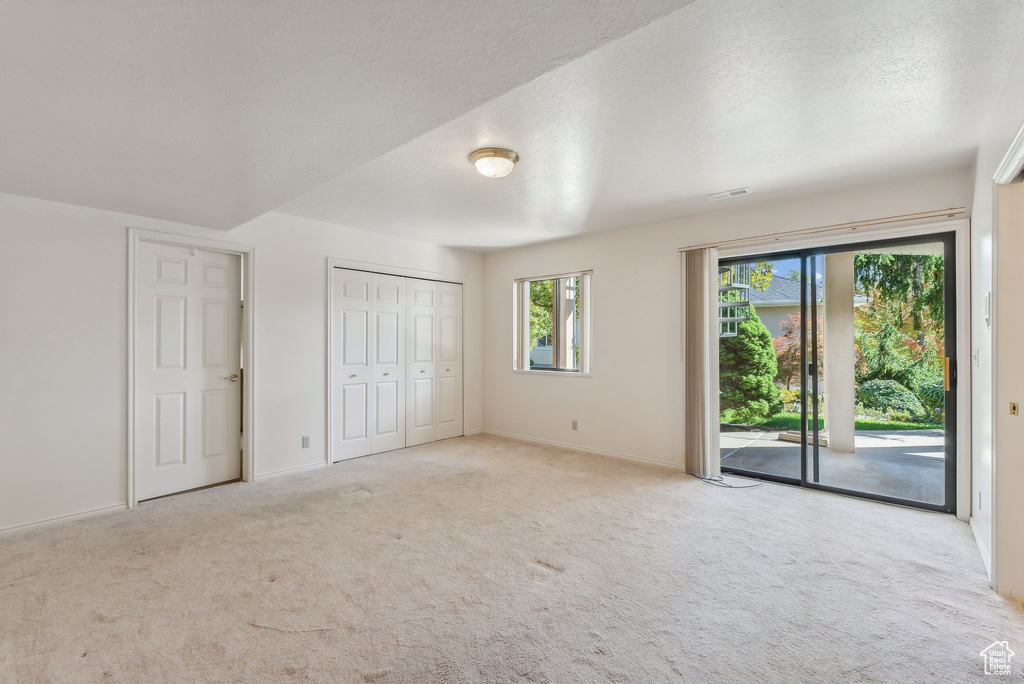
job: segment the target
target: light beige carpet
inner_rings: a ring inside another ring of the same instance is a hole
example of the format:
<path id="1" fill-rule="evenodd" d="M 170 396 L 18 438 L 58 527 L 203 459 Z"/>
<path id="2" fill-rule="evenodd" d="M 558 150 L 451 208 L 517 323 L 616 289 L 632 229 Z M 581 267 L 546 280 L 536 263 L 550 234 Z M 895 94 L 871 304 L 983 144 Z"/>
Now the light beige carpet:
<path id="1" fill-rule="evenodd" d="M 969 527 L 951 517 L 774 485 L 736 491 L 711 487 L 675 470 L 479 435 L 351 461 L 325 469 L 165 498 L 125 512 L 0 536 L 0 681 L 241 682 L 278 681 L 365 682 L 818 682 L 823 681 L 960 682 L 984 678 L 979 652 L 995 639 L 1008 640 L 1024 662 L 1024 613 L 989 589 Z"/>

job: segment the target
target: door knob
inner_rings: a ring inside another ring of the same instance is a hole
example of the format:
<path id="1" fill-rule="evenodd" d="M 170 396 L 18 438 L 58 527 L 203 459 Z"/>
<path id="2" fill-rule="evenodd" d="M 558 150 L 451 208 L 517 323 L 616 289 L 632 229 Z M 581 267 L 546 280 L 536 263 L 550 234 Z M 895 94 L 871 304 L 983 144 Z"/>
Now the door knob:
<path id="1" fill-rule="evenodd" d="M 427 371 L 424 370 L 420 370 L 420 373 L 423 374 Z"/>
<path id="2" fill-rule="evenodd" d="M 348 377 L 351 378 L 356 378 L 357 376 L 357 374 L 352 374 Z"/>
<path id="3" fill-rule="evenodd" d="M 388 372 L 386 372 L 382 374 L 384 375 L 382 376 L 386 377 L 390 375 Z"/>
<path id="4" fill-rule="evenodd" d="M 451 370 L 450 368 L 446 368 L 446 372 L 450 372 Z"/>
<path id="5" fill-rule="evenodd" d="M 239 376 L 237 374 L 233 374 L 225 378 L 226 379 L 232 382 L 236 382 L 239 380 Z"/>

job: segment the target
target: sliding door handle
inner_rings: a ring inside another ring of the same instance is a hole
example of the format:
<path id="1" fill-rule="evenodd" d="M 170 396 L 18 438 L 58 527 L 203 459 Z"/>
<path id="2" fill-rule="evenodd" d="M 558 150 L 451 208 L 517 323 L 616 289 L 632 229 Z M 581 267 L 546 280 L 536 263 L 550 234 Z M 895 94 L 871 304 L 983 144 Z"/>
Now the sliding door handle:
<path id="1" fill-rule="evenodd" d="M 944 391 L 949 392 L 951 389 L 951 387 L 950 357 L 946 356 L 948 357 L 944 357 Z"/>

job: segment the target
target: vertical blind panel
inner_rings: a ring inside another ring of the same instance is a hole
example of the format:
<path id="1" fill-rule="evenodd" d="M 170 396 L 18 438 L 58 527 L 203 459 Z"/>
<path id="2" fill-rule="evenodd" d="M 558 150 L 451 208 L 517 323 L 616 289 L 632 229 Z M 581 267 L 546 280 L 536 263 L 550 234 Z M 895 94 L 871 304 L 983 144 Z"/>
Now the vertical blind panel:
<path id="1" fill-rule="evenodd" d="M 716 300 L 717 284 L 717 251 L 711 247 L 686 251 L 683 259 L 684 371 L 684 441 L 685 465 L 688 472 L 704 476 L 716 476 L 720 473 L 718 439 L 718 364 Z"/>

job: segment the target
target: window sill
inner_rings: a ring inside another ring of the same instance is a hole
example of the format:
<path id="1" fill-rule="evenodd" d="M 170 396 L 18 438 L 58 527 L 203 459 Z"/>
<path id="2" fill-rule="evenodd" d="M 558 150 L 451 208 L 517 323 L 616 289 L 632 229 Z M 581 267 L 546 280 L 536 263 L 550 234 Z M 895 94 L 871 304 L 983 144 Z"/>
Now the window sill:
<path id="1" fill-rule="evenodd" d="M 592 377 L 593 373 L 570 372 L 564 371 L 512 369 L 513 374 L 522 374 L 536 376 L 548 376 L 571 377 Z"/>

